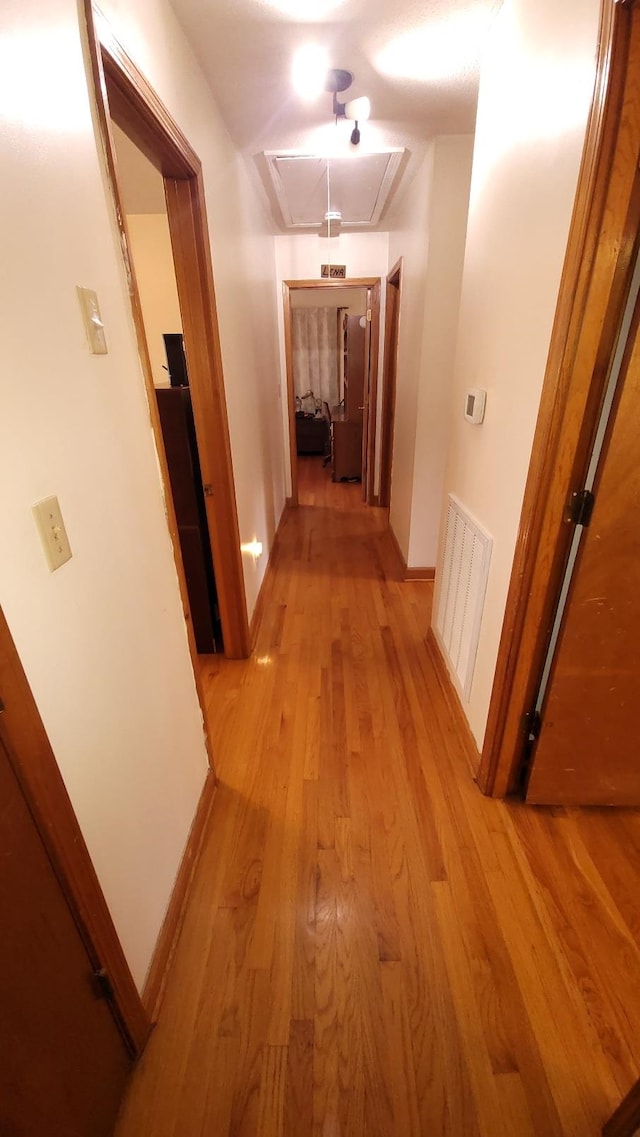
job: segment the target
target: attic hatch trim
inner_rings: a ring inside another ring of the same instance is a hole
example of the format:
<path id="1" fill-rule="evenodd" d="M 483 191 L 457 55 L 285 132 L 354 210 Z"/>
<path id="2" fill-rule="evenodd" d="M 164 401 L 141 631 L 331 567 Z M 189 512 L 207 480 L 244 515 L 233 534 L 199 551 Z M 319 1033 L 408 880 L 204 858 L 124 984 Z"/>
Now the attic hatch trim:
<path id="1" fill-rule="evenodd" d="M 373 209 L 369 220 L 349 221 L 343 217 L 342 228 L 362 229 L 371 227 L 377 224 L 386 205 L 402 161 L 407 151 L 401 147 L 383 147 L 355 155 L 340 155 L 334 156 L 299 150 L 274 150 L 264 151 L 262 155 L 266 162 L 274 193 L 281 213 L 283 225 L 288 229 L 305 231 L 322 229 L 322 218 L 316 223 L 294 221 L 286 191 L 277 166 L 277 162 L 314 160 L 320 162 L 335 160 L 355 162 L 366 157 L 387 156 L 388 160 L 378 188 Z"/>

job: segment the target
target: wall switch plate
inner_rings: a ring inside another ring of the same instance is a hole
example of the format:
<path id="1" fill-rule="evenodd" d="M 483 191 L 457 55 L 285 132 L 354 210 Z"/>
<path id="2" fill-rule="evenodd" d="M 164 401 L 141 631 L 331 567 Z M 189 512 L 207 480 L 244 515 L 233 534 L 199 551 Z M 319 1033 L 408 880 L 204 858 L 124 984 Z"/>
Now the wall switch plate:
<path id="1" fill-rule="evenodd" d="M 91 354 L 107 354 L 107 347 L 104 326 L 100 313 L 96 291 L 77 286 L 77 292 Z"/>
<path id="2" fill-rule="evenodd" d="M 71 558 L 72 554 L 60 509 L 57 497 L 51 496 L 33 505 L 32 510 L 42 543 L 45 555 L 50 571 L 54 571 Z"/>

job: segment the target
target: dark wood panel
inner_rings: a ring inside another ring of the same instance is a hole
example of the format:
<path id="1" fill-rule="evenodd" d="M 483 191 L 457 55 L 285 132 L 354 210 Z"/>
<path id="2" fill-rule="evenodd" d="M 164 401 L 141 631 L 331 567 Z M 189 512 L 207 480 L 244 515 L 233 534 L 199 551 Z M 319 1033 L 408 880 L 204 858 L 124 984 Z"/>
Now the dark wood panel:
<path id="1" fill-rule="evenodd" d="M 332 449 L 333 475 L 335 482 L 344 479 L 360 479 L 362 471 L 362 440 L 363 434 L 362 421 L 351 421 L 337 418 L 332 421 Z"/>
<path id="2" fill-rule="evenodd" d="M 345 417 L 354 422 L 363 422 L 363 417 L 365 390 L 365 349 L 366 329 L 361 326 L 361 316 L 348 315 L 347 322 L 345 346 L 346 350 L 345 369 Z"/>

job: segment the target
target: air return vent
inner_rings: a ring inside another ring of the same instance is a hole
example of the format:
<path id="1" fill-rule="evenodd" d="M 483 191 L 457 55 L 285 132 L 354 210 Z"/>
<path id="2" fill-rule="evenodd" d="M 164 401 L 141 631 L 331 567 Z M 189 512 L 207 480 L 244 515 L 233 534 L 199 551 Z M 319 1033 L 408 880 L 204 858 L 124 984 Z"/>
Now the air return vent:
<path id="1" fill-rule="evenodd" d="M 465 700 L 469 699 L 475 664 L 493 539 L 472 519 L 453 495 L 449 495 L 442 558 L 439 569 L 436 602 L 435 632 Z"/>

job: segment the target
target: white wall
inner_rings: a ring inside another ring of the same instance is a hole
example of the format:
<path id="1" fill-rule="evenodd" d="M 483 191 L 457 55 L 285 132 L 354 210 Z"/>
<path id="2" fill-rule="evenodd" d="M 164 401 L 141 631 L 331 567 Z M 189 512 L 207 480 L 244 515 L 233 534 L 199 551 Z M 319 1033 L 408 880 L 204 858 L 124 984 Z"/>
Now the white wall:
<path id="1" fill-rule="evenodd" d="M 407 564 L 416 567 L 434 567 L 437 559 L 440 513 L 449 438 L 449 414 L 457 335 L 461 286 L 468 212 L 474 136 L 459 135 L 435 137 L 433 144 L 433 164 L 432 187 L 429 202 L 429 236 L 420 363 L 420 384 L 417 407 L 410 536 Z"/>
<path id="2" fill-rule="evenodd" d="M 157 388 L 170 385 L 163 333 L 182 333 L 182 326 L 167 214 L 129 214 L 127 218 L 131 252 L 139 294 L 154 384 Z"/>
<path id="3" fill-rule="evenodd" d="M 493 31 L 482 69 L 452 408 L 452 433 L 444 490 L 454 492 L 495 538 L 474 682 L 466 712 L 478 745 L 482 746 L 528 465 L 594 81 L 600 0 L 506 0 Z M 466 387 L 487 388 L 485 424 L 477 428 L 465 422 L 460 411 Z"/>
<path id="4" fill-rule="evenodd" d="M 207 760 L 143 386 L 125 284 L 96 150 L 74 0 L 12 0 L 2 8 L 0 79 L 3 211 L 3 271 L 1 276 L 4 362 L 1 376 L 0 455 L 0 513 L 3 525 L 3 551 L 0 560 L 0 599 L 137 983 L 142 984 L 206 772 Z M 58 494 L 73 553 L 73 559 L 54 574 L 48 572 L 31 514 L 31 503 L 51 494 Z M 97 289 L 109 348 L 108 356 L 90 357 L 75 293 L 76 283 Z"/>
<path id="5" fill-rule="evenodd" d="M 389 266 L 390 270 L 402 257 L 402 275 L 397 354 L 396 389 L 390 512 L 390 523 L 404 557 L 408 563 L 411 526 L 418 399 L 419 393 L 426 277 L 429 248 L 429 209 L 434 159 L 433 140 L 427 147 L 423 161 L 400 197 L 395 200 L 389 219 Z"/>
<path id="6" fill-rule="evenodd" d="M 367 289 L 303 289 L 291 291 L 291 308 L 316 308 L 320 307 L 341 308 L 348 310 L 349 314 L 356 315 L 364 315 L 366 311 Z"/>
<path id="7" fill-rule="evenodd" d="M 0 379 L 0 514 L 3 524 L 0 599 L 137 983 L 143 982 L 208 767 L 196 694 L 118 240 L 93 126 L 76 0 L 6 0 L 0 16 L 0 134 L 2 150 L 3 246 L 2 296 L 4 365 Z M 161 0 L 109 3 L 117 36 L 164 100 L 202 159 L 206 184 L 242 539 L 271 540 L 284 499 L 275 317 L 273 240 L 197 65 L 168 6 Z M 52 492 L 59 496 L 74 558 L 54 575 L 48 573 L 30 511 L 31 504 Z M 109 347 L 108 356 L 90 357 L 76 300 L 76 283 L 97 289 Z M 247 596 L 253 605 L 265 564 L 247 566 Z"/>
<path id="8" fill-rule="evenodd" d="M 402 278 L 399 325 L 390 523 L 409 567 L 433 567 L 436 561 L 442 489 L 447 450 L 450 389 L 452 381 L 469 192 L 473 140 L 472 136 L 440 136 L 430 140 L 423 162 L 395 205 L 390 217 L 390 267 L 402 257 Z"/>
<path id="9" fill-rule="evenodd" d="M 389 233 L 368 233 L 342 233 L 336 238 L 327 239 L 312 235 L 275 236 L 275 277 L 277 288 L 277 318 L 280 358 L 280 376 L 282 412 L 283 451 L 286 475 L 286 494 L 291 495 L 291 476 L 288 435 L 286 367 L 282 294 L 282 281 L 287 280 L 318 280 L 321 263 L 346 264 L 347 279 L 377 276 L 381 277 L 381 328 L 378 371 L 378 427 L 381 395 L 381 372 L 384 344 L 383 328 L 385 291 L 384 282 L 388 270 L 389 256 Z M 376 480 L 380 455 L 376 454 Z"/>

